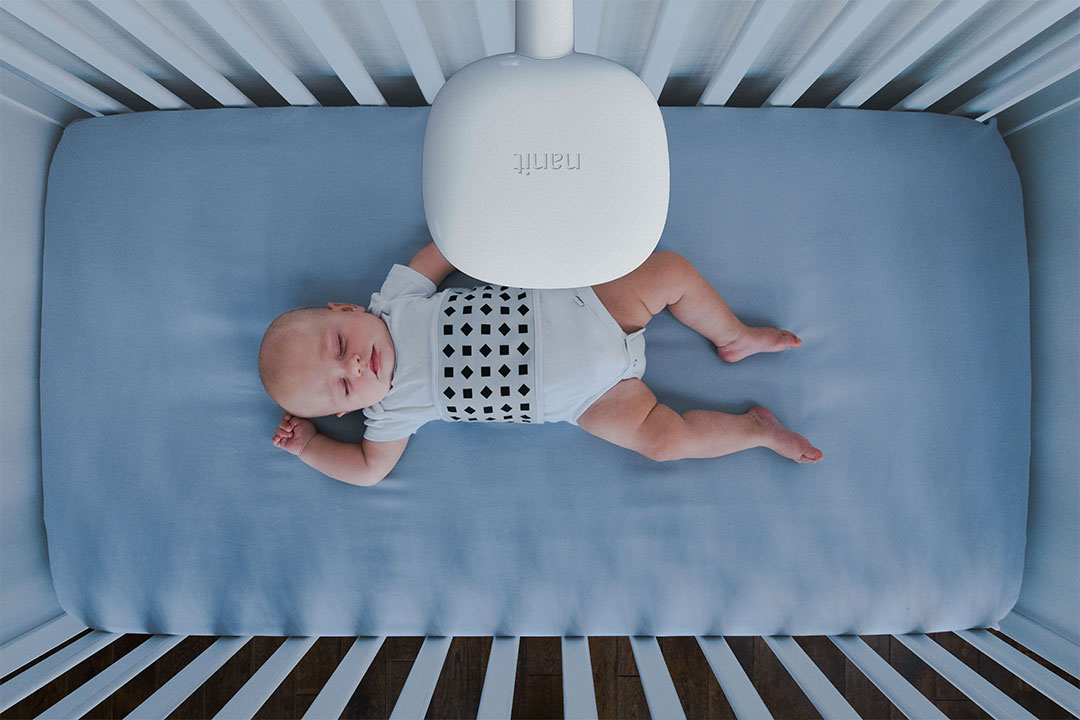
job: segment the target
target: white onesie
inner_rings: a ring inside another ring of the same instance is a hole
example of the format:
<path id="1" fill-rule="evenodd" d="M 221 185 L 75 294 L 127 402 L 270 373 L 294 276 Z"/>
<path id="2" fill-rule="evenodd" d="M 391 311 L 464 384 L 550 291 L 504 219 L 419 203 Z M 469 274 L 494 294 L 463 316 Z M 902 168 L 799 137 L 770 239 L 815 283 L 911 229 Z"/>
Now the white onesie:
<path id="1" fill-rule="evenodd" d="M 537 339 L 533 363 L 540 390 L 532 394 L 541 414 L 531 422 L 568 422 L 573 424 L 588 407 L 623 378 L 641 377 L 645 370 L 644 329 L 628 335 L 623 332 L 590 287 L 572 289 L 531 291 Z M 389 441 L 407 437 L 428 421 L 442 418 L 436 399 L 437 346 L 438 320 L 436 316 L 446 293 L 479 292 L 485 288 L 470 290 L 451 289 L 438 292 L 428 277 L 396 263 L 378 292 L 371 296 L 368 311 L 385 320 L 394 343 L 396 357 L 391 391 L 379 402 L 363 410 L 367 420 L 366 440 Z M 489 364 L 478 357 L 477 367 L 483 365 L 497 372 L 502 363 L 494 353 Z"/>

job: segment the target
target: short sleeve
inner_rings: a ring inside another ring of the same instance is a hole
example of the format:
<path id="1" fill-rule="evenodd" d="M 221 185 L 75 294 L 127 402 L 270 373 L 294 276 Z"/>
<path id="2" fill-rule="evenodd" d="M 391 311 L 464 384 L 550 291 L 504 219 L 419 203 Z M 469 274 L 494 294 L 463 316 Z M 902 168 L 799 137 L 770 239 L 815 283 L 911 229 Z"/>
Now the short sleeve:
<path id="1" fill-rule="evenodd" d="M 407 438 L 413 434 L 424 424 L 433 418 L 430 409 L 417 408 L 415 412 L 404 410 L 386 411 L 380 402 L 372 406 L 363 409 L 366 423 L 364 439 L 376 442 L 387 442 Z"/>
<path id="2" fill-rule="evenodd" d="M 436 287 L 432 281 L 420 273 L 404 265 L 394 264 L 379 291 L 372 294 L 369 304 L 368 311 L 374 314 L 381 314 L 387 311 L 390 302 L 407 297 L 418 297 L 423 298 L 432 296 L 436 292 Z"/>

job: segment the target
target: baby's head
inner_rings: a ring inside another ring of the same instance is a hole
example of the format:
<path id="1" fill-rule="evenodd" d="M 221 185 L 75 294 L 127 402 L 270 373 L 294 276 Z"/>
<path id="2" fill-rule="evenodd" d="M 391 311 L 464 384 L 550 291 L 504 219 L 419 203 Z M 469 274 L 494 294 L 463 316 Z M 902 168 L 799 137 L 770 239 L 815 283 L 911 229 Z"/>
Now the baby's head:
<path id="1" fill-rule="evenodd" d="M 396 359 L 394 345 L 385 322 L 380 318 L 364 311 L 363 307 L 342 303 L 329 303 L 327 308 L 303 308 L 284 313 L 275 319 L 264 334 L 259 353 L 258 368 L 263 385 L 270 397 L 291 414 L 305 418 L 345 414 L 377 403 L 389 392 Z"/>

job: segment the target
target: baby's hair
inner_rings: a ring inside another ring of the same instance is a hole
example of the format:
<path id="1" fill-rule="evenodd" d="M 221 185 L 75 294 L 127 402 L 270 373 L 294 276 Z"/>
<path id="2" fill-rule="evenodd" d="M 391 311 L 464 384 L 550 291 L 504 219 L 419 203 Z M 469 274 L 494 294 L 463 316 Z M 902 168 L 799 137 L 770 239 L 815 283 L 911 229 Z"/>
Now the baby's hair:
<path id="1" fill-rule="evenodd" d="M 281 406 L 280 396 L 283 369 L 281 361 L 289 342 L 295 337 L 297 327 L 320 311 L 318 307 L 305 307 L 284 312 L 273 320 L 265 332 L 260 346 L 258 358 L 258 370 L 264 389 L 271 398 Z"/>

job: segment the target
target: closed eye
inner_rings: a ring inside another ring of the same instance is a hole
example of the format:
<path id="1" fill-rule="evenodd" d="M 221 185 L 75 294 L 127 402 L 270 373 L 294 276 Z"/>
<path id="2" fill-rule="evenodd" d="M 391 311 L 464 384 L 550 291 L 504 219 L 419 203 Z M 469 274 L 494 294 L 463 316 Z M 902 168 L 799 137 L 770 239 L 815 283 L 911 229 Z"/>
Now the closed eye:
<path id="1" fill-rule="evenodd" d="M 345 357 L 345 345 L 342 336 L 337 334 L 338 348 L 338 359 Z M 349 388 L 348 381 L 343 377 L 342 383 L 344 390 L 345 396 L 349 397 Z"/>

